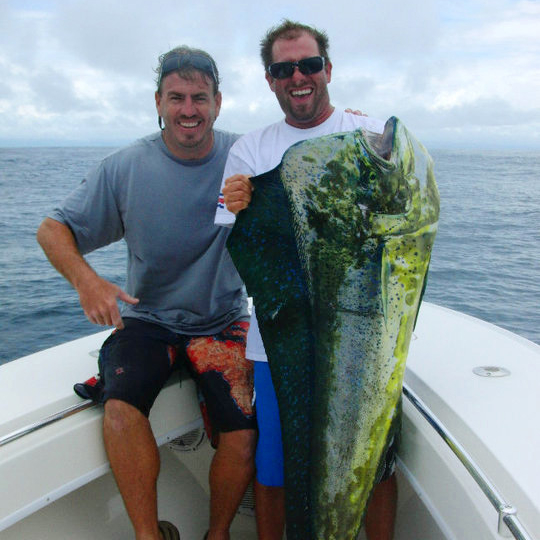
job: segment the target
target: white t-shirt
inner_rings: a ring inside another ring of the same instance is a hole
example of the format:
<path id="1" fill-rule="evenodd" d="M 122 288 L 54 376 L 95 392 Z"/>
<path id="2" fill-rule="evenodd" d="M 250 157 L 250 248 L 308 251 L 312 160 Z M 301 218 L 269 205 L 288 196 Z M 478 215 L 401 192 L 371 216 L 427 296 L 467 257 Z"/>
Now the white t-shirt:
<path id="1" fill-rule="evenodd" d="M 331 116 L 323 123 L 312 128 L 302 129 L 294 127 L 288 124 L 284 120 L 247 134 L 238 139 L 230 149 L 224 172 L 221 191 L 224 185 L 225 179 L 235 174 L 242 174 L 253 176 L 272 170 L 281 163 L 283 155 L 288 148 L 297 142 L 335 133 L 352 131 L 361 128 L 377 133 L 383 133 L 385 122 L 374 118 L 360 116 L 342 111 L 334 110 Z M 250 327 L 247 340 L 246 358 L 257 361 L 267 361 L 267 357 L 259 330 L 254 306 L 252 310 Z M 236 215 L 226 209 L 222 193 L 220 193 L 216 212 L 215 223 L 219 225 L 232 226 Z"/>

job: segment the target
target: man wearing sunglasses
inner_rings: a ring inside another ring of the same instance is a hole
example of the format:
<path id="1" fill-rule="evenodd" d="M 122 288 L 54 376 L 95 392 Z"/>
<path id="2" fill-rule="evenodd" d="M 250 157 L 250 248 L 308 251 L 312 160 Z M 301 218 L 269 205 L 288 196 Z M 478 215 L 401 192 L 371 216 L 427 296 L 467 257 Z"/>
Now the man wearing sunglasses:
<path id="1" fill-rule="evenodd" d="M 217 449 L 210 468 L 210 525 L 207 540 L 229 540 L 229 527 L 252 475 L 256 427 L 252 405 L 253 367 L 245 358 L 245 340 L 249 317 L 243 284 L 225 248 L 228 230 L 214 225 L 214 210 L 226 157 L 236 135 L 212 128 L 220 110 L 219 76 L 214 60 L 202 50 L 178 47 L 160 57 L 155 98 L 160 130 L 105 158 L 70 196 L 44 220 L 38 232 L 38 240 L 51 262 L 77 290 L 83 310 L 92 323 L 117 327 L 101 348 L 99 360 L 100 377 L 75 386 L 78 393 L 104 403 L 104 441 L 109 460 L 138 540 L 180 539 L 177 528 L 169 522 L 158 522 L 156 484 L 159 468 L 159 453 L 147 418 L 154 401 L 172 371 L 184 363 L 203 394 L 213 432 L 218 432 Z M 123 238 L 128 247 L 127 292 L 96 274 L 83 258 L 83 254 Z M 123 301 L 121 312 L 117 300 Z"/>
<path id="2" fill-rule="evenodd" d="M 336 110 L 331 104 L 328 89 L 331 78 L 332 66 L 328 54 L 328 39 L 325 33 L 308 26 L 285 20 L 280 26 L 270 29 L 261 43 L 261 55 L 265 70 L 265 77 L 286 116 L 282 121 L 241 137 L 231 149 L 224 171 L 225 182 L 216 214 L 216 224 L 229 225 L 233 223 L 237 212 L 247 207 L 251 199 L 252 187 L 248 177 L 271 170 L 279 164 L 285 151 L 296 142 L 333 133 L 351 131 L 361 127 L 382 134 L 385 122 Z M 246 353 L 247 358 L 254 360 L 256 402 L 259 436 L 256 452 L 256 476 L 255 487 L 257 526 L 260 540 L 280 540 L 283 536 L 285 517 L 283 458 L 278 406 L 254 309 L 252 313 Z M 397 496 L 397 485 L 393 472 L 397 441 L 386 456 L 387 467 L 380 478 L 366 515 L 366 532 L 369 540 L 390 540 L 393 535 Z"/>

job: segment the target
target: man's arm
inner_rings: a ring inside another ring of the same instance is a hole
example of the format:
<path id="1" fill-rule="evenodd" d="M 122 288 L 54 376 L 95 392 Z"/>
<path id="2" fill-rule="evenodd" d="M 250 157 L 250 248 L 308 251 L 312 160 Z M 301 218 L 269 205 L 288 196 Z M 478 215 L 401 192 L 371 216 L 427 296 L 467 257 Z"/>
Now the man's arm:
<path id="1" fill-rule="evenodd" d="M 95 324 L 113 326 L 119 329 L 124 327 L 116 299 L 135 305 L 139 300 L 125 293 L 121 288 L 102 278 L 91 268 L 79 251 L 74 237 L 68 226 L 51 218 L 46 218 L 42 223 L 37 232 L 37 240 L 51 263 L 72 285 L 78 291 L 80 304 L 90 322 Z"/>
<path id="2" fill-rule="evenodd" d="M 250 180 L 250 177 L 246 175 L 236 174 L 225 180 L 225 185 L 223 188 L 223 194 L 226 206 L 229 211 L 235 214 L 244 209 L 249 205 L 252 196 L 252 192 L 254 188 Z"/>

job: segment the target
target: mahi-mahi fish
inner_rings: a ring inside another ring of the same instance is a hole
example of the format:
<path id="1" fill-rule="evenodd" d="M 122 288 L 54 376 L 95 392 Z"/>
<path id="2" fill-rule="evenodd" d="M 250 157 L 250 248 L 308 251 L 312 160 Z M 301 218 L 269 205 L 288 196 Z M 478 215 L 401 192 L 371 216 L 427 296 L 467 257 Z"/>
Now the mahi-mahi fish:
<path id="1" fill-rule="evenodd" d="M 282 426 L 285 466 L 287 540 L 352 540 L 357 537 L 386 449 L 398 429 L 403 377 L 408 348 L 425 285 L 439 214 L 439 197 L 429 153 L 395 116 L 387 120 L 383 135 L 360 130 L 303 141 L 289 148 L 276 169 L 252 178 L 254 189 L 251 205 L 239 214 L 228 241 L 229 251 L 253 301 L 277 396 Z"/>

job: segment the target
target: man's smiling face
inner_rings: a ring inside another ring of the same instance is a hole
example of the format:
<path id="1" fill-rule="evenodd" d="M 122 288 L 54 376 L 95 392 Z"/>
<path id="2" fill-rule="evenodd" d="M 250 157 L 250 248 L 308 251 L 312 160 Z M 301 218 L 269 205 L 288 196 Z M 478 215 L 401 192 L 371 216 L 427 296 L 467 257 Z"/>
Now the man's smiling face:
<path id="1" fill-rule="evenodd" d="M 221 103 L 221 96 L 219 92 L 214 95 L 212 82 L 209 77 L 195 70 L 188 78 L 181 77 L 178 73 L 174 72 L 164 78 L 161 87 L 161 92 L 155 95 L 157 112 L 164 122 L 163 138 L 171 153 L 182 159 L 199 159 L 205 156 L 211 151 L 213 144 L 213 125 L 219 114 Z"/>
<path id="2" fill-rule="evenodd" d="M 333 110 L 330 102 L 327 85 L 331 79 L 331 72 L 332 66 L 330 62 L 326 62 L 322 71 L 309 75 L 302 74 L 296 67 L 292 76 L 284 79 L 275 79 L 267 72 L 266 77 L 271 89 L 275 94 L 289 124 L 301 128 L 313 127 L 321 123 L 329 117 Z M 296 62 L 303 59 L 321 55 L 315 39 L 309 33 L 302 33 L 299 37 L 292 39 L 277 39 L 274 43 L 272 49 L 272 62 Z"/>

